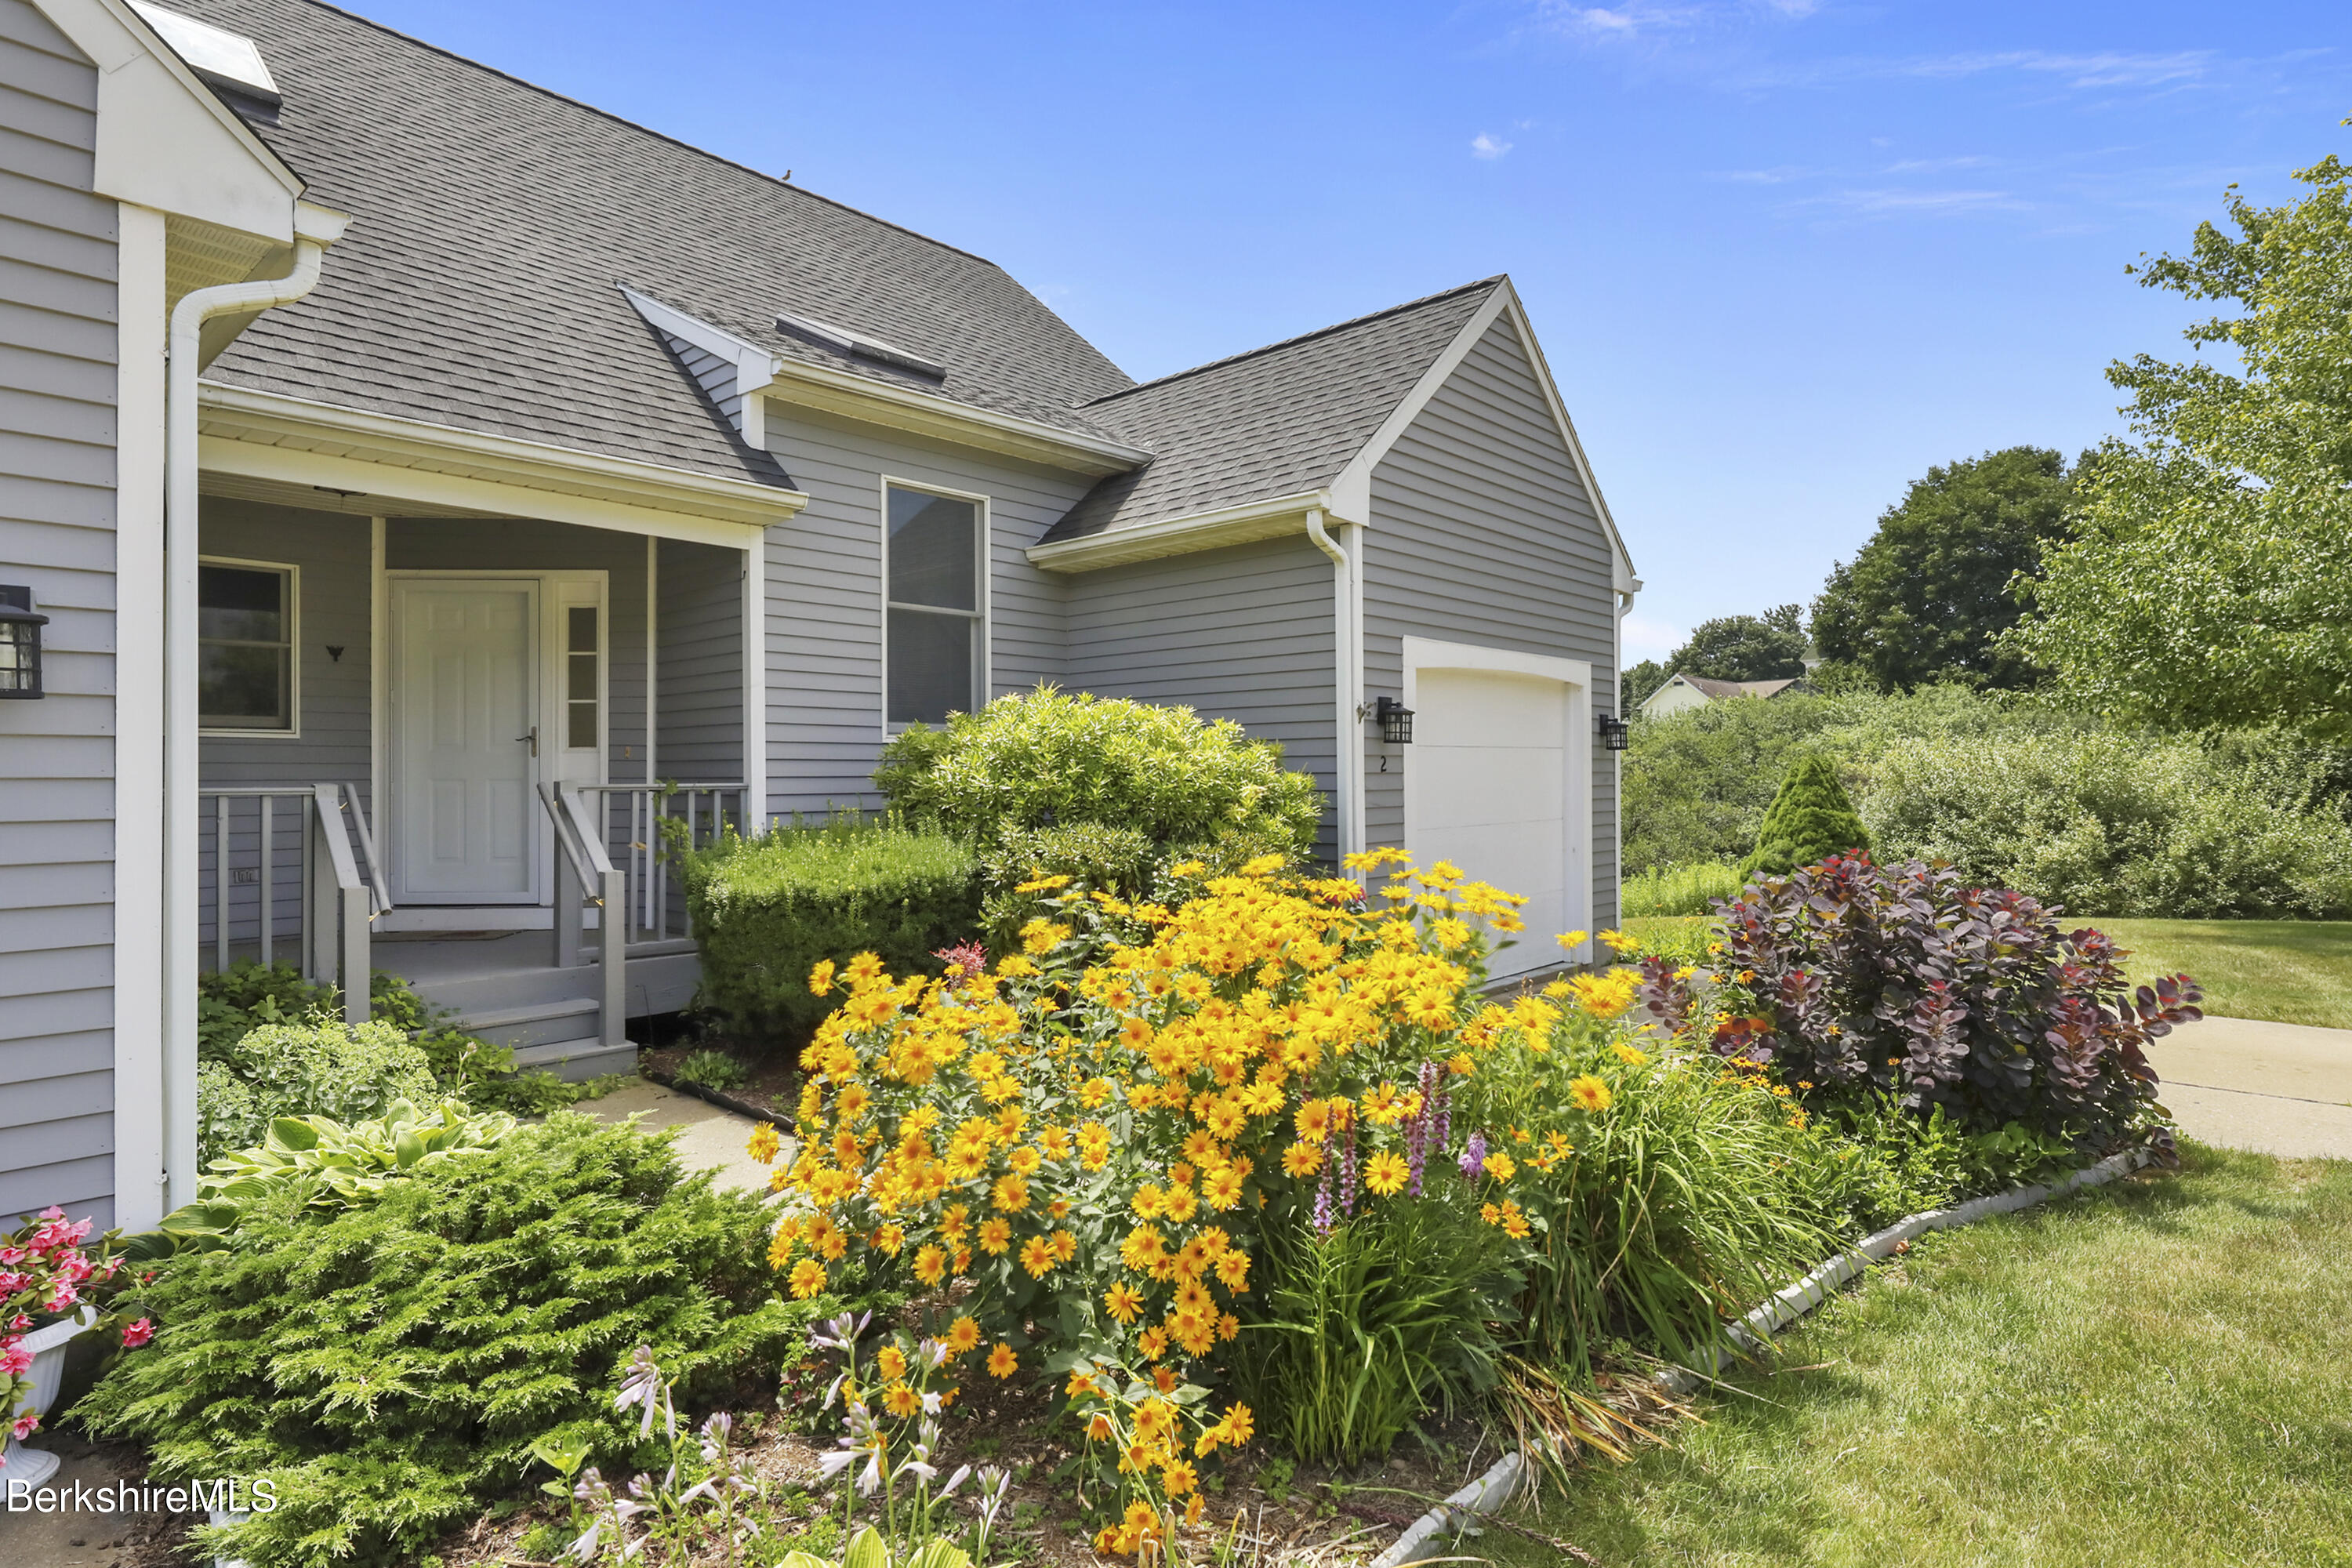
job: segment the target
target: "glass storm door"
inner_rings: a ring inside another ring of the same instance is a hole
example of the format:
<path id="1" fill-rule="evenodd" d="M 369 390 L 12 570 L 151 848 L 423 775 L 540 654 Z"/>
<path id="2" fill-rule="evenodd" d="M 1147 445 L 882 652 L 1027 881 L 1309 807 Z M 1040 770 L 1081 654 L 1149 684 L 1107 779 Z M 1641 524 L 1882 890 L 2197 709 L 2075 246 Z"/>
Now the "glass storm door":
<path id="1" fill-rule="evenodd" d="M 407 580 L 393 583 L 392 731 L 394 900 L 402 904 L 511 904 L 538 902 L 538 689 L 539 584 L 533 581 Z"/>

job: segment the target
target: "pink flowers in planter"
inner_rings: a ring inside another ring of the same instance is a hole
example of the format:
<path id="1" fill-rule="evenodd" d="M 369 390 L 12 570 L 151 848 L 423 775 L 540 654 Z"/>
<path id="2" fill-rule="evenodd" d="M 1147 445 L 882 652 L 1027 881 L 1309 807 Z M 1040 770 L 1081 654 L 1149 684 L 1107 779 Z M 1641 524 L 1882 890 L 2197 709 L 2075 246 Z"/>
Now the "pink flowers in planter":
<path id="1" fill-rule="evenodd" d="M 68 1221 L 61 1209 L 52 1205 L 19 1232 L 0 1235 L 0 1418 L 12 1436 L 22 1440 L 39 1426 L 40 1414 L 29 1408 L 36 1356 L 24 1341 L 41 1321 L 72 1313 L 114 1281 L 122 1263 L 112 1248 L 110 1235 L 92 1246 L 86 1245 L 94 1226 L 90 1220 Z M 143 1318 L 124 1331 L 123 1348 L 134 1349 L 151 1341 L 152 1323 Z"/>

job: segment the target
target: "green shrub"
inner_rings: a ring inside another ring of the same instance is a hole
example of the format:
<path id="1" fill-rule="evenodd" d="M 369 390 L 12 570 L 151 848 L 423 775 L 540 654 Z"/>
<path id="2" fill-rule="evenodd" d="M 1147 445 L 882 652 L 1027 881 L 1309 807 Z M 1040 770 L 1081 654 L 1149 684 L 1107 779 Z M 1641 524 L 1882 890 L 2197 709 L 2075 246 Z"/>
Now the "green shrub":
<path id="1" fill-rule="evenodd" d="M 2352 828 L 2339 802 L 2324 795 L 2313 759 L 2201 742 L 2102 733 L 2060 736 L 1898 742 L 1880 760 L 1864 813 L 1882 842 L 1926 858 L 1950 861 L 1972 885 L 2012 888 L 2084 913 L 2191 919 L 2344 918 L 2352 914 Z"/>
<path id="2" fill-rule="evenodd" d="M 1829 762 L 1817 753 L 1806 753 L 1793 761 L 1759 830 L 1757 845 L 1737 869 L 1742 882 L 1759 874 L 1779 876 L 1838 854 L 1868 853 L 1872 840 Z"/>
<path id="3" fill-rule="evenodd" d="M 1626 920 L 1621 925 L 1617 947 L 1622 958 L 1658 957 L 1678 967 L 1689 965 L 1705 966 L 1714 962 L 1708 951 L 1713 940 L 1713 922 L 1704 916 L 1653 916 Z"/>
<path id="4" fill-rule="evenodd" d="M 200 1061 L 198 1074 L 198 1152 L 200 1163 L 261 1142 L 277 1118 L 320 1114 L 345 1122 L 381 1115 L 396 1100 L 430 1102 L 437 1098 L 436 1079 L 425 1053 L 391 1025 L 376 1021 L 352 1025 L 317 1014 L 297 1022 L 265 1024 Z"/>
<path id="5" fill-rule="evenodd" d="M 935 951 L 970 937 L 979 916 L 977 866 L 972 852 L 952 837 L 885 823 L 845 821 L 826 826 L 780 827 L 752 839 L 732 837 L 681 858 L 682 877 L 701 958 L 703 1002 L 746 1029 L 780 1035 L 805 1031 L 832 1009 L 833 1001 L 810 994 L 808 977 L 819 961 L 845 962 L 860 952 L 874 952 L 895 973 L 939 973 Z"/>
<path id="6" fill-rule="evenodd" d="M 142 1307 L 160 1324 L 152 1350 L 123 1361 L 77 1408 L 92 1428 L 145 1443 L 159 1480 L 236 1476 L 275 1484 L 278 1506 L 228 1530 L 200 1531 L 203 1550 L 271 1568 L 412 1563 L 447 1527 L 476 1516 L 497 1495 L 520 1492 L 531 1442 L 548 1431 L 586 1443 L 608 1463 L 627 1461 L 636 1443 L 634 1426 L 613 1411 L 609 1386 L 635 1345 L 649 1344 L 688 1394 L 705 1398 L 778 1354 L 800 1312 L 776 1302 L 762 1258 L 769 1222 L 756 1195 L 714 1191 L 709 1174 L 682 1179 L 668 1138 L 563 1113 L 483 1150 L 385 1184 L 373 1203 L 333 1211 L 306 1206 L 291 1186 L 245 1215 L 236 1247 L 177 1254 L 144 1290 Z"/>
<path id="7" fill-rule="evenodd" d="M 1049 688 L 994 700 L 977 713 L 953 715 L 942 731 L 913 727 L 885 747 L 875 780 L 898 809 L 976 844 L 992 847 L 1013 832 L 1072 823 L 1132 829 L 1164 849 L 1197 850 L 1235 835 L 1297 855 L 1310 850 L 1323 813 L 1320 793 L 1311 776 L 1283 769 L 1279 744 L 1253 741 L 1232 721 L 1203 721 L 1189 708 L 1060 693 Z"/>
<path id="8" fill-rule="evenodd" d="M 383 1022 L 412 1037 L 425 1056 L 442 1092 L 457 1092 L 473 1104 L 536 1115 L 589 1096 L 585 1086 L 569 1084 L 548 1071 L 516 1072 L 512 1049 L 480 1039 L 449 1024 L 446 1014 L 427 1005 L 400 974 L 376 970 L 370 978 L 371 1021 Z M 198 982 L 199 1056 L 215 1058 L 257 1026 L 337 1015 L 341 1010 L 340 992 L 332 985 L 307 981 L 297 965 L 285 962 L 266 965 L 248 956 L 223 971 L 203 973 Z"/>
<path id="9" fill-rule="evenodd" d="M 994 953 L 1014 951 L 1020 928 L 1031 919 L 1054 913 L 1047 890 L 1022 893 L 1018 889 L 1037 875 L 1069 877 L 1076 885 L 1132 900 L 1149 893 L 1159 856 L 1150 837 L 1134 828 L 1087 823 L 1074 823 L 1037 828 L 1016 828 L 1004 832 L 981 859 L 981 874 L 985 894 L 981 912 L 987 947 Z"/>
<path id="10" fill-rule="evenodd" d="M 1712 900 L 1738 897 L 1743 879 L 1736 867 L 1716 862 L 1700 862 L 1656 868 L 1629 876 L 1622 882 L 1620 911 L 1622 918 L 1704 916 L 1711 912 Z"/>

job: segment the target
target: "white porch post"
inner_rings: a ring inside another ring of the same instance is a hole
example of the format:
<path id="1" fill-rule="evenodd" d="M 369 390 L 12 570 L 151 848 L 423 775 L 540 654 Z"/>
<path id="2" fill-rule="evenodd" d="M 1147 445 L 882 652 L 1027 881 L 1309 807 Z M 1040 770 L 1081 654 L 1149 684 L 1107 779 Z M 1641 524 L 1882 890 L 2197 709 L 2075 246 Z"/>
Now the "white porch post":
<path id="1" fill-rule="evenodd" d="M 743 710 L 743 776 L 747 786 L 744 830 L 749 837 L 766 827 L 770 815 L 767 777 L 766 627 L 767 536 L 764 529 L 746 548 L 743 586 L 744 697 Z"/>

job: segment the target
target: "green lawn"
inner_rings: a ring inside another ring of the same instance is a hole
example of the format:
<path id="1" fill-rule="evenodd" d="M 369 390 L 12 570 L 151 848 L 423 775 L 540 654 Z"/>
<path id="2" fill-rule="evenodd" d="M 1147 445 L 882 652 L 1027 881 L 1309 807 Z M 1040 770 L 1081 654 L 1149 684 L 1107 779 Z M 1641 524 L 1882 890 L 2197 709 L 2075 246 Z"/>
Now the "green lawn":
<path id="1" fill-rule="evenodd" d="M 2352 1029 L 2352 922 L 2180 921 L 2093 918 L 2084 921 L 2107 931 L 2133 953 L 2128 971 L 2136 982 L 2161 973 L 2187 972 L 2204 988 L 2206 1011 L 2229 1016 Z"/>
<path id="2" fill-rule="evenodd" d="M 1701 1403 L 1706 1419 L 1629 1466 L 1587 1468 L 1524 1521 L 1607 1564 L 1828 1568 L 2115 1568 L 2118 1565 L 2221 1564 L 2315 1568 L 2352 1563 L 2352 1163 L 2279 1161 L 2188 1145 L 2183 1173 L 2145 1175 L 2051 1205 L 1931 1237 L 1782 1338 L 1781 1371 L 1746 1370 Z M 1553 1564 L 1556 1550 L 1492 1529 L 1469 1549 L 1499 1563 Z"/>
<path id="3" fill-rule="evenodd" d="M 2207 1011 L 2221 1016 L 2352 1029 L 2352 922 L 2150 920 L 2070 916 L 2066 923 L 2094 925 L 2111 933 L 2132 955 L 2126 970 L 2136 984 L 2161 974 L 2187 972 L 2204 987 Z M 1688 959 L 1704 951 L 1706 917 L 1654 917 L 1627 920 L 1623 928 L 1652 950 Z"/>

